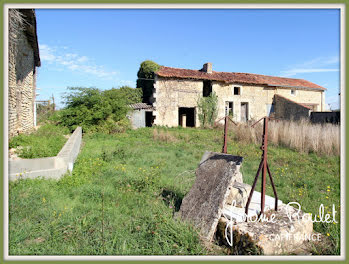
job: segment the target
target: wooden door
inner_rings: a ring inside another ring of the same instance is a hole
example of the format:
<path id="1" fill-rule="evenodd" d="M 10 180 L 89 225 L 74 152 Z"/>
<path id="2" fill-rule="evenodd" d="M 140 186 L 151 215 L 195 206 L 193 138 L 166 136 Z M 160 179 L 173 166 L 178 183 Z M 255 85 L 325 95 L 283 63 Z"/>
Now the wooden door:
<path id="1" fill-rule="evenodd" d="M 248 103 L 241 103 L 241 122 L 246 122 L 248 119 Z"/>

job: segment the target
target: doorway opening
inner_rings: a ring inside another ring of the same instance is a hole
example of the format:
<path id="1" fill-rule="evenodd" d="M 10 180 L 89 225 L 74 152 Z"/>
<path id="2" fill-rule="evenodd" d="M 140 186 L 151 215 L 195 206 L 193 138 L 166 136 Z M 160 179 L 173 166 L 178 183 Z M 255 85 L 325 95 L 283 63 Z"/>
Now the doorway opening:
<path id="1" fill-rule="evenodd" d="M 186 127 L 195 127 L 195 108 L 190 108 L 180 107 L 178 108 L 179 114 L 179 126 Z"/>
<path id="2" fill-rule="evenodd" d="M 248 103 L 246 102 L 242 102 L 241 105 L 241 122 L 247 122 L 248 120 Z"/>
<path id="3" fill-rule="evenodd" d="M 152 127 L 155 117 L 154 115 L 153 117 L 153 112 L 151 111 L 146 111 L 145 114 L 145 126 L 148 127 Z"/>

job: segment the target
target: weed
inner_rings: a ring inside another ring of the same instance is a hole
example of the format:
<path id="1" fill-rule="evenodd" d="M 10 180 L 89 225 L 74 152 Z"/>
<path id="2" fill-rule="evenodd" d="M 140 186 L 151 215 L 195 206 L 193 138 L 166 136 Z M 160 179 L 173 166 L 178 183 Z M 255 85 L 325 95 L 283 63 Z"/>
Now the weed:
<path id="1" fill-rule="evenodd" d="M 57 155 L 65 143 L 67 139 L 63 136 L 70 133 L 67 128 L 57 126 L 50 124 L 45 124 L 36 131 L 30 134 L 21 134 L 12 138 L 9 143 L 9 148 L 17 148 L 16 152 L 20 158 L 37 158 L 55 156 Z"/>

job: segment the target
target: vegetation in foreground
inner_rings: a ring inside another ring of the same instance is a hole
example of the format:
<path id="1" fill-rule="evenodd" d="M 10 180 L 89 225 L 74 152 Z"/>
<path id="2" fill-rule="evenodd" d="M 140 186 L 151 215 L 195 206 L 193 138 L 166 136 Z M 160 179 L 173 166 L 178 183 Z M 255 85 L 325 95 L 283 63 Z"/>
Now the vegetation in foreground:
<path id="1" fill-rule="evenodd" d="M 70 134 L 69 129 L 65 128 L 67 127 L 56 126 L 52 124 L 44 124 L 31 134 L 21 134 L 11 138 L 9 144 L 9 148 L 17 148 L 16 153 L 19 157 L 28 159 L 35 158 L 49 157 L 56 156 L 59 152 L 67 140 L 65 136 Z"/>
<path id="2" fill-rule="evenodd" d="M 205 150 L 221 151 L 222 130 L 145 128 L 118 134 L 110 135 L 97 133 L 84 135 L 84 146 L 75 164 L 73 173 L 64 177 L 58 181 L 37 179 L 33 180 L 20 180 L 10 183 L 9 194 L 9 243 L 10 255 L 191 255 L 222 254 L 222 252 L 209 250 L 203 246 L 194 228 L 175 219 L 173 215 L 179 208 L 182 199 L 190 189 L 195 179 L 195 170 Z M 338 156 L 321 157 L 314 154 L 302 154 L 286 148 L 269 146 L 269 163 L 280 199 L 285 203 L 296 201 L 300 203 L 303 211 L 318 214 L 320 203 L 324 204 L 326 211 L 330 212 L 332 204 L 340 211 L 340 181 Z M 261 152 L 257 144 L 242 144 L 229 138 L 228 153 L 244 157 L 242 171 L 245 182 L 252 184 L 260 159 Z M 331 241 L 324 247 L 314 247 L 313 254 L 339 254 L 340 238 L 340 224 L 329 224 L 315 223 L 313 227 Z M 272 188 L 267 184 L 267 194 L 272 195 Z M 340 214 L 336 218 L 339 223 Z"/>

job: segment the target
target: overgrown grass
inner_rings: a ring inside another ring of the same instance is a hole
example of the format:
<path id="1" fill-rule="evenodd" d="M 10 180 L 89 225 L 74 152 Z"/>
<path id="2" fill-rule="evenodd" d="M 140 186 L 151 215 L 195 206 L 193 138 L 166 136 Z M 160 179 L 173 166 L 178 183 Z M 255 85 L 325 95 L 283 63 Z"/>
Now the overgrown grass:
<path id="1" fill-rule="evenodd" d="M 38 158 L 45 157 L 56 156 L 63 146 L 67 140 L 67 138 L 63 136 L 69 134 L 69 130 L 67 128 L 53 125 L 51 124 L 44 124 L 36 131 L 30 134 L 21 134 L 12 138 L 9 143 L 9 148 L 17 148 L 16 152 L 20 158 Z"/>
<path id="2" fill-rule="evenodd" d="M 9 237 L 10 241 L 10 255 L 187 255 L 222 254 L 222 252 L 209 250 L 204 247 L 194 228 L 175 219 L 173 215 L 179 208 L 182 199 L 190 189 L 195 179 L 195 170 L 205 150 L 221 151 L 222 130 L 147 128 L 116 135 L 94 134 L 84 136 L 85 145 L 75 165 L 72 175 L 67 175 L 57 182 L 52 180 L 20 180 L 10 183 L 9 203 L 10 215 Z M 321 157 L 314 154 L 302 154 L 286 148 L 269 146 L 269 162 L 279 196 L 284 203 L 295 201 L 300 203 L 303 211 L 317 214 L 322 202 L 328 211 L 334 203 L 338 211 L 340 204 L 339 156 Z M 242 171 L 245 182 L 252 184 L 260 159 L 261 152 L 258 145 L 239 143 L 230 138 L 227 152 L 244 157 Z M 336 224 L 315 224 L 314 229 L 330 239 L 331 243 L 327 247 L 317 248 L 316 254 L 339 254 L 339 245 L 340 223 Z M 267 194 L 273 196 L 272 190 L 268 183 Z M 339 215 L 335 218 L 339 221 Z"/>
<path id="3" fill-rule="evenodd" d="M 338 125 L 328 124 L 313 124 L 307 120 L 291 121 L 281 120 L 283 121 L 272 121 L 268 123 L 269 130 L 268 139 L 270 143 L 276 146 L 282 146 L 291 148 L 300 152 L 309 153 L 316 153 L 320 155 L 340 155 L 340 128 Z M 251 142 L 259 145 L 262 140 L 262 129 L 263 121 L 254 128 L 249 125 L 241 124 L 231 127 L 235 135 L 236 141 Z"/>

